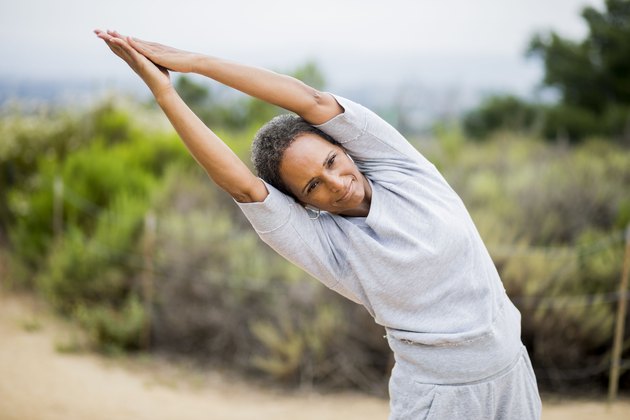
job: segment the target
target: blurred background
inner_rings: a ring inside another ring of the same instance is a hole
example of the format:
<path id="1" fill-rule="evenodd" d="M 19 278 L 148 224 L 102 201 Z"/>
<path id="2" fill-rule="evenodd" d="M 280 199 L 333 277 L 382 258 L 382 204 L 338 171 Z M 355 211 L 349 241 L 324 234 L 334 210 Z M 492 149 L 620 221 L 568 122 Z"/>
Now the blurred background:
<path id="1" fill-rule="evenodd" d="M 261 242 L 230 198 L 211 183 L 189 155 L 138 77 L 91 32 L 94 28 L 109 29 L 178 47 L 273 69 L 369 106 L 401 131 L 438 168 L 465 202 L 492 256 L 508 292 L 522 314 L 523 340 L 529 350 L 543 394 L 603 396 L 608 391 L 616 311 L 628 294 L 619 290 L 624 268 L 625 229 L 630 223 L 630 0 L 557 0 L 331 1 L 156 1 L 0 0 L 0 280 L 3 292 L 34 295 L 84 334 L 56 345 L 58 353 L 100 352 L 109 355 L 156 355 L 235 372 L 241 377 L 291 389 L 352 390 L 384 398 L 392 360 L 382 330 L 361 307 L 339 297 L 273 253 Z M 194 75 L 172 75 L 177 90 L 194 111 L 249 164 L 249 146 L 256 129 L 281 110 Z M 622 395 L 630 393 L 630 322 L 626 322 L 618 385 Z M 24 331 L 39 330 L 38 322 L 25 322 Z"/>

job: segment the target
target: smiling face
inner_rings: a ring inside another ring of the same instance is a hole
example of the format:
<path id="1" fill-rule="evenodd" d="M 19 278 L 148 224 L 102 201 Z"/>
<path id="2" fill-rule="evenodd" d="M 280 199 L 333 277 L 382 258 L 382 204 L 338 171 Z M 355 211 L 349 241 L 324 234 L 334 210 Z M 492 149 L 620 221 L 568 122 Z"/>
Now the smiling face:
<path id="1" fill-rule="evenodd" d="M 366 216 L 369 211 L 371 196 L 371 187 L 365 177 L 341 147 L 335 145 L 312 133 L 305 133 L 296 138 L 286 150 L 283 155 L 279 168 L 281 177 L 284 183 L 297 200 L 304 204 L 309 204 L 325 211 L 348 216 Z"/>

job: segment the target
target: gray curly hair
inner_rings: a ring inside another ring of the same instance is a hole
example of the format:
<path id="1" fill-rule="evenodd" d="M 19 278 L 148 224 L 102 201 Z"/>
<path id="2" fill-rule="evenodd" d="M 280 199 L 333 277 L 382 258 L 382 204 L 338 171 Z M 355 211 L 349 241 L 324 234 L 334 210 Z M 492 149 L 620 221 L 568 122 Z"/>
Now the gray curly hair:
<path id="1" fill-rule="evenodd" d="M 254 138 L 252 145 L 252 154 L 251 159 L 258 176 L 279 190 L 288 195 L 293 196 L 281 178 L 279 169 L 284 153 L 297 137 L 303 134 L 310 133 L 316 134 L 331 143 L 337 145 L 341 144 L 330 136 L 307 122 L 299 116 L 288 114 L 284 114 L 275 117 L 260 128 Z"/>

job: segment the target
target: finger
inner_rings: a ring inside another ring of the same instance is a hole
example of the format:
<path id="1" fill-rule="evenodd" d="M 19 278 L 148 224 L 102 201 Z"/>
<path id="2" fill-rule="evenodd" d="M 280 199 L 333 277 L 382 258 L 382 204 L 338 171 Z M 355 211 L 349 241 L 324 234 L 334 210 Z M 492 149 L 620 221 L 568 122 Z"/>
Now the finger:
<path id="1" fill-rule="evenodd" d="M 127 36 L 126 39 L 127 42 L 135 49 L 143 48 L 143 45 L 141 45 L 141 40 L 140 42 L 137 38 L 133 38 L 129 36 Z"/>
<path id="2" fill-rule="evenodd" d="M 111 42 L 118 47 L 124 53 L 128 60 L 133 60 L 137 62 L 138 61 L 146 60 L 146 57 L 141 54 L 137 51 L 124 40 L 119 38 L 112 38 Z"/>
<path id="3" fill-rule="evenodd" d="M 128 43 L 137 49 L 141 49 L 146 50 L 147 48 L 147 42 L 133 37 L 128 36 L 127 39 Z"/>
<path id="4" fill-rule="evenodd" d="M 99 32 L 101 33 L 97 34 L 97 37 L 101 39 L 106 43 L 109 44 L 111 40 L 111 37 L 105 33 L 103 32 Z"/>
<path id="5" fill-rule="evenodd" d="M 132 39 L 134 42 L 141 43 L 145 44 L 149 42 L 136 37 L 132 37 Z"/>
<path id="6" fill-rule="evenodd" d="M 114 45 L 118 47 L 121 51 L 125 51 L 128 53 L 132 53 L 130 52 L 134 50 L 122 39 L 114 37 L 113 37 L 108 41 L 110 42 Z"/>
<path id="7" fill-rule="evenodd" d="M 121 34 L 114 30 L 108 30 L 107 32 L 110 36 L 122 39 L 124 39 L 124 38 Z"/>
<path id="8" fill-rule="evenodd" d="M 139 53 L 147 57 L 151 57 L 154 56 L 154 52 L 151 48 L 146 45 L 142 43 L 142 41 L 139 42 L 136 38 L 132 38 L 128 36 L 126 39 L 128 44 L 135 50 Z"/>
<path id="9" fill-rule="evenodd" d="M 132 39 L 137 45 L 141 45 L 146 48 L 153 47 L 158 46 L 156 47 L 162 46 L 161 44 L 144 40 L 134 37 Z"/>
<path id="10" fill-rule="evenodd" d="M 97 36 L 102 39 L 106 41 L 111 41 L 109 40 L 113 39 L 111 36 L 106 33 L 101 31 L 102 32 L 97 33 Z"/>
<path id="11" fill-rule="evenodd" d="M 119 55 L 124 54 L 128 58 L 132 58 L 131 48 L 122 40 L 118 38 L 114 38 L 112 37 L 105 42 Z"/>
<path id="12" fill-rule="evenodd" d="M 109 47 L 111 51 L 115 53 L 118 56 L 125 61 L 128 61 L 130 58 L 128 54 L 117 45 L 111 42 L 107 41 L 106 42 L 107 46 Z"/>
<path id="13" fill-rule="evenodd" d="M 148 47 L 135 39 L 128 36 L 126 39 L 128 44 L 134 49 L 140 53 L 144 55 L 151 55 L 151 51 Z"/>

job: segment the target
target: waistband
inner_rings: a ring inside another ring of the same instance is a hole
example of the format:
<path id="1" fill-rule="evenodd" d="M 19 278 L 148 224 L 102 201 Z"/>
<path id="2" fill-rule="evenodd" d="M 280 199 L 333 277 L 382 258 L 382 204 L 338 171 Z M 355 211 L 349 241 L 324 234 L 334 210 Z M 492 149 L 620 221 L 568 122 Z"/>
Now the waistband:
<path id="1" fill-rule="evenodd" d="M 388 332 L 387 337 L 390 347 L 394 353 L 397 374 L 412 375 L 416 382 L 443 385 L 463 384 L 484 380 L 492 377 L 510 366 L 522 351 L 523 345 L 520 338 L 520 313 L 511 302 L 507 301 L 500 308 L 487 332 L 476 339 L 466 341 L 459 345 L 450 345 L 446 346 L 421 344 L 395 338 Z"/>

